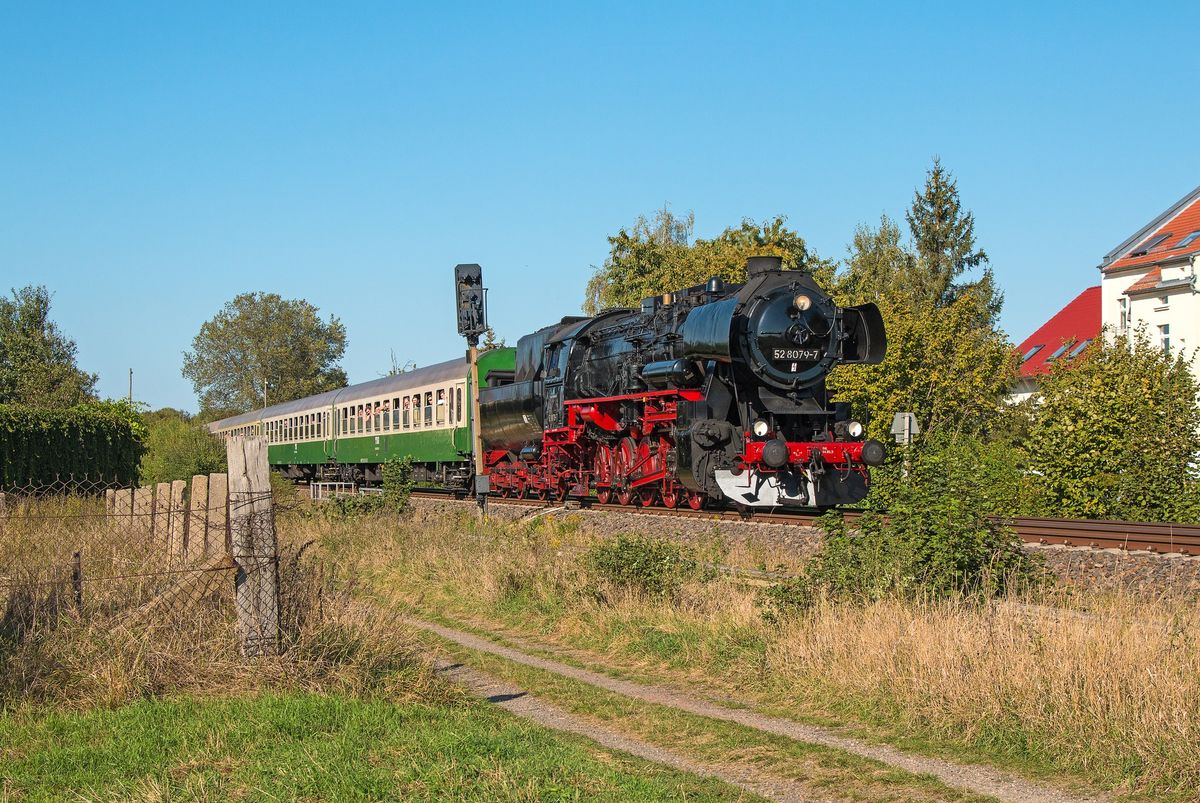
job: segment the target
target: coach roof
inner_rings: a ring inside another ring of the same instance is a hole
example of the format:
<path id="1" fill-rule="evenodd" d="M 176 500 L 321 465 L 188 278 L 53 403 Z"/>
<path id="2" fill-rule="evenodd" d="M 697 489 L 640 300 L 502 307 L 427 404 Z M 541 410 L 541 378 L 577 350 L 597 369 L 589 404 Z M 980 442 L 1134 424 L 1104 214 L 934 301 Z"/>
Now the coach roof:
<path id="1" fill-rule="evenodd" d="M 399 394 L 416 388 L 468 377 L 468 366 L 466 358 L 459 358 L 357 384 L 226 418 L 211 423 L 207 426 L 212 432 L 233 427 L 256 423 L 264 419 L 325 409 L 337 404 L 342 404 L 394 393 Z"/>

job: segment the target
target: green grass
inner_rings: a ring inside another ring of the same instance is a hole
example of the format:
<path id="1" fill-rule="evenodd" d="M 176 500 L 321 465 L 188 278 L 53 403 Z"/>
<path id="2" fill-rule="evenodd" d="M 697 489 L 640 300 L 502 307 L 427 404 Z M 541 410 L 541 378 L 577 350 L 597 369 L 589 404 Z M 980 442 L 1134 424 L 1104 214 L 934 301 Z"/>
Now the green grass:
<path id="1" fill-rule="evenodd" d="M 460 800 L 727 800 L 748 798 L 738 789 L 596 747 L 586 740 L 532 725 L 481 702 L 433 706 L 292 693 L 251 698 L 142 700 L 116 709 L 79 712 L 30 709 L 0 717 L 0 799 L 52 800 L 65 797 L 166 799 L 347 800 L 375 799 Z"/>

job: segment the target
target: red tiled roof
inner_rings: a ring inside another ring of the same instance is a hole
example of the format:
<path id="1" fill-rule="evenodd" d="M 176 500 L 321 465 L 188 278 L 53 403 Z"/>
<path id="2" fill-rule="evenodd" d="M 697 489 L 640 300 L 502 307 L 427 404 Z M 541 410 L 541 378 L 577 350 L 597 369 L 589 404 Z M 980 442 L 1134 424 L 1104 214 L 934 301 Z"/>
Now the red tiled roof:
<path id="1" fill-rule="evenodd" d="M 1019 367 L 1020 376 L 1034 376 L 1049 373 L 1050 367 L 1049 358 L 1067 341 L 1078 343 L 1098 337 L 1101 330 L 1101 286 L 1087 288 L 1018 346 L 1017 353 L 1022 356 L 1037 345 L 1042 347 Z"/>
<path id="2" fill-rule="evenodd" d="M 1147 273 L 1136 282 L 1124 291 L 1124 294 L 1129 295 L 1146 290 L 1154 289 L 1161 281 L 1162 269 L 1156 267 Z"/>
<path id="3" fill-rule="evenodd" d="M 1105 273 L 1130 267 L 1153 264 L 1165 259 L 1200 253 L 1200 237 L 1194 240 L 1186 247 L 1177 251 L 1174 247 L 1191 233 L 1200 229 L 1200 196 L 1180 211 L 1180 213 L 1165 222 L 1152 233 L 1146 235 L 1129 250 L 1135 250 L 1144 242 L 1158 235 L 1169 233 L 1170 237 L 1147 254 L 1135 257 L 1125 255 L 1105 267 Z"/>

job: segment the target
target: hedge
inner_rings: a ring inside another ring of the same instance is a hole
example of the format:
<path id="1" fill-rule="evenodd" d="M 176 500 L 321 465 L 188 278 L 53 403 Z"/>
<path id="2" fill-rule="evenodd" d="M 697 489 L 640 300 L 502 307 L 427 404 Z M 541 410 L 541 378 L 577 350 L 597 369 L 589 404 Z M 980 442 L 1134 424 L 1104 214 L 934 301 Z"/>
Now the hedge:
<path id="1" fill-rule="evenodd" d="M 48 486 L 58 480 L 89 480 L 131 485 L 137 482 L 139 461 L 144 450 L 145 427 L 136 411 L 125 402 L 93 402 L 65 409 L 45 409 L 14 405 L 0 405 L 0 487 L 11 489 Z"/>

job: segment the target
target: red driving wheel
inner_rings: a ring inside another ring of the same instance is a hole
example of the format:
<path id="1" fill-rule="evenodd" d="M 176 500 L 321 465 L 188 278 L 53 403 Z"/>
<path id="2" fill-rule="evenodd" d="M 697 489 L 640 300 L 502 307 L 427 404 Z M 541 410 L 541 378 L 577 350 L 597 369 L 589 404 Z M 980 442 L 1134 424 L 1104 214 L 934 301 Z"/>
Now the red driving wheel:
<path id="1" fill-rule="evenodd" d="M 703 508 L 705 500 L 705 494 L 698 492 L 689 492 L 687 496 L 687 503 L 690 509 L 698 511 Z"/>
<path id="2" fill-rule="evenodd" d="M 655 504 L 657 493 L 654 489 L 650 488 L 651 489 L 642 489 L 638 491 L 638 495 L 641 506 L 645 508 L 653 506 Z"/>
<path id="3" fill-rule="evenodd" d="M 675 509 L 680 505 L 681 497 L 678 488 L 673 484 L 662 490 L 661 497 L 663 505 L 669 509 Z"/>
<path id="4" fill-rule="evenodd" d="M 618 486 L 617 497 L 618 502 L 623 505 L 631 505 L 636 497 L 636 493 L 627 487 L 631 479 L 630 473 L 637 459 L 637 445 L 631 436 L 620 439 L 614 450 L 613 459 L 613 482 Z"/>
<path id="5" fill-rule="evenodd" d="M 608 444 L 600 444 L 595 451 L 593 459 L 593 475 L 596 486 L 596 493 L 598 501 L 602 504 L 608 504 L 612 494 L 611 486 L 613 475 L 613 451 Z"/>

